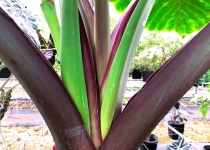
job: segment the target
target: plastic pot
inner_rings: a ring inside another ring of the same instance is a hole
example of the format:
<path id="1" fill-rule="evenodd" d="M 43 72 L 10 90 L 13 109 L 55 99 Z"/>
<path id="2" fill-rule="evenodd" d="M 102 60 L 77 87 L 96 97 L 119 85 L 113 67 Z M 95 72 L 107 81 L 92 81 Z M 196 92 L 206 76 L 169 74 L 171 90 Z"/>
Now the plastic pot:
<path id="1" fill-rule="evenodd" d="M 7 68 L 2 68 L 4 69 L 0 70 L 0 78 L 8 78 L 11 74 L 10 70 Z"/>
<path id="2" fill-rule="evenodd" d="M 210 145 L 205 145 L 203 148 L 203 150 L 210 150 Z"/>
<path id="3" fill-rule="evenodd" d="M 149 141 L 144 141 L 141 147 L 140 146 L 140 150 L 156 150 L 157 148 L 158 141 L 158 137 L 156 135 L 152 134 L 151 135 Z"/>
<path id="4" fill-rule="evenodd" d="M 141 79 L 142 74 L 141 71 L 140 71 L 136 69 L 134 69 L 132 73 L 132 78 L 135 79 Z"/>
<path id="5" fill-rule="evenodd" d="M 146 82 L 149 77 L 153 74 L 153 71 L 143 71 L 143 81 Z"/>
<path id="6" fill-rule="evenodd" d="M 179 124 L 173 123 L 170 121 L 168 121 L 168 124 L 182 134 L 184 133 L 184 123 Z M 168 134 L 171 139 L 176 140 L 177 140 L 179 136 L 177 135 L 179 134 L 177 134 L 169 128 L 168 129 Z"/>

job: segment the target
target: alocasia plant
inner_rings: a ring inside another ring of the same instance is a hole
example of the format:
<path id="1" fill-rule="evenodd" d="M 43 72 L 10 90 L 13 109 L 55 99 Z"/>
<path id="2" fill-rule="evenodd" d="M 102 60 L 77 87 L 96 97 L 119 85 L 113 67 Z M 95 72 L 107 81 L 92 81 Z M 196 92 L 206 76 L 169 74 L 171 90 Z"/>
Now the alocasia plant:
<path id="1" fill-rule="evenodd" d="M 121 112 L 121 106 L 125 87 L 130 65 L 142 31 L 147 18 L 155 0 L 134 0 L 130 4 L 111 35 L 109 35 L 109 9 L 107 0 L 95 1 L 93 10 L 88 0 L 61 0 L 61 25 L 59 25 L 55 10 L 56 10 L 52 0 L 44 0 L 41 5 L 45 16 L 51 30 L 61 64 L 61 79 L 56 73 L 37 48 L 31 41 L 17 26 L 8 15 L 7 16 L 1 8 L 0 19 L 0 33 L 5 36 L 0 36 L 0 57 L 13 73 L 33 100 L 46 122 L 53 136 L 57 149 L 63 150 L 72 149 L 83 149 L 92 150 L 96 149 L 105 150 L 116 149 L 129 150 L 137 149 L 145 138 L 154 128 L 170 109 L 198 79 L 204 73 L 210 68 L 210 54 L 209 50 L 210 42 L 210 24 L 204 28 L 190 41 L 185 45 L 155 73 L 140 91 L 130 99 L 128 104 L 125 109 Z"/>

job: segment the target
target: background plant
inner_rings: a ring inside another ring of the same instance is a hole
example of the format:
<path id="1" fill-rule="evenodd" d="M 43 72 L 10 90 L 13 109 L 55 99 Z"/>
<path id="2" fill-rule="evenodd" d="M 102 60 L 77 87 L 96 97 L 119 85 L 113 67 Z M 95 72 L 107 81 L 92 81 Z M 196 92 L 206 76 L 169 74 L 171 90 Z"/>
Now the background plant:
<path id="1" fill-rule="evenodd" d="M 179 137 L 177 141 L 174 142 L 173 141 L 171 145 L 167 145 L 166 150 L 175 150 L 179 149 L 182 150 L 187 149 L 192 146 L 191 145 L 190 143 L 186 143 L 184 142 L 184 138 L 183 137 Z"/>
<path id="2" fill-rule="evenodd" d="M 195 95 L 195 98 L 191 99 L 190 102 L 190 103 L 194 104 L 193 103 L 195 104 L 197 103 L 199 104 L 199 108 L 201 115 L 205 118 L 208 112 L 210 105 L 210 86 L 208 83 L 207 88 L 207 93 L 204 94 L 206 95 L 202 95 L 202 96 L 198 94 Z"/>
<path id="3" fill-rule="evenodd" d="M 145 30 L 140 40 L 135 53 L 131 69 L 135 69 L 136 68 L 142 70 L 151 71 L 155 71 L 167 61 L 183 44 L 185 39 L 184 39 L 179 35 L 173 32 L 151 32 L 147 30 Z M 186 37 L 184 38 L 188 38 L 190 37 Z"/>
<path id="4" fill-rule="evenodd" d="M 186 121 L 187 121 L 187 119 L 183 117 L 182 116 L 182 115 L 180 111 L 180 104 L 181 103 L 177 102 L 174 107 L 174 109 L 175 111 L 171 114 L 170 119 L 171 117 L 171 122 L 174 124 L 180 124 Z"/>
<path id="5" fill-rule="evenodd" d="M 210 83 L 210 70 L 209 70 L 200 78 L 199 79 L 195 84 L 195 86 L 204 85 L 205 87 L 206 83 L 207 85 L 209 81 Z"/>

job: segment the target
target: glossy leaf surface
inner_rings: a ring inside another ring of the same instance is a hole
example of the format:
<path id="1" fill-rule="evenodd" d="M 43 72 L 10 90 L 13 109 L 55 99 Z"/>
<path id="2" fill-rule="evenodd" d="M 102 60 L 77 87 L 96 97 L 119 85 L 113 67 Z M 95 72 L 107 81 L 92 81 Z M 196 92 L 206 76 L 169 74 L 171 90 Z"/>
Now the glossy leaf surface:
<path id="1" fill-rule="evenodd" d="M 198 31 L 206 25 L 210 20 L 210 5 L 209 1 L 199 0 L 169 0 L 165 1 L 161 0 L 156 0 L 156 1 L 148 19 L 146 26 L 146 28 L 150 30 L 161 31 L 165 30 L 166 31 L 175 31 L 181 35 L 189 34 L 193 32 Z"/>
<path id="2" fill-rule="evenodd" d="M 180 34 L 181 35 L 189 34 L 193 32 L 198 31 L 206 25 L 210 20 L 210 5 L 209 1 L 199 0 L 166 0 L 168 1 L 160 0 L 156 0 L 153 8 L 146 24 L 146 28 L 152 31 L 174 31 Z M 109 0 L 115 4 L 115 8 L 120 12 L 124 11 L 128 4 L 129 0 L 123 1 L 125 0 Z"/>

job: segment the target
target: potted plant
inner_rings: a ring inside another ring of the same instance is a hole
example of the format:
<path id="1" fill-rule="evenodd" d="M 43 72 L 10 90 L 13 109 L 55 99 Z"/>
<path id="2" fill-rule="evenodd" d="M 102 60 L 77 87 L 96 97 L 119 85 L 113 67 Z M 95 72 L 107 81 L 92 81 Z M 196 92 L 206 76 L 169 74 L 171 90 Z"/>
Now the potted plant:
<path id="1" fill-rule="evenodd" d="M 54 7 L 53 1 L 44 1 L 47 15 L 56 15 L 56 17 L 49 19 L 51 27 L 57 24 L 58 30 L 58 34 L 52 34 L 61 63 L 61 79 L 56 73 L 37 48 L 31 41 L 19 28 L 5 12 L 0 9 L 0 33 L 5 36 L 0 36 L 0 57 L 21 83 L 38 108 L 45 120 L 54 138 L 57 149 L 61 150 L 76 149 L 100 150 L 115 149 L 134 150 L 139 148 L 146 136 L 160 121 L 185 92 L 187 92 L 200 76 L 209 69 L 210 65 L 209 56 L 210 25 L 205 26 L 191 41 L 182 47 L 179 52 L 161 67 L 163 68 L 156 72 L 152 79 L 134 96 L 130 99 L 124 110 L 120 107 L 124 92 L 127 77 L 134 52 L 139 39 L 140 34 L 143 29 L 143 25 L 154 1 L 148 0 L 140 0 L 133 1 L 125 12 L 114 33 L 109 36 L 109 20 L 108 1 L 102 0 L 96 2 L 93 10 L 88 1 L 66 0 L 62 0 L 61 7 L 62 16 L 60 28 Z M 155 20 L 155 25 L 161 20 L 153 18 L 160 15 L 154 15 L 159 12 L 168 16 L 167 10 L 174 2 L 168 1 L 162 5 L 163 0 L 156 3 L 156 10 L 152 11 L 148 20 Z M 196 18 L 196 22 L 204 23 L 202 27 L 209 21 L 207 16 L 207 22 L 203 21 L 207 15 L 202 15 Z M 177 26 L 169 26 L 165 19 L 159 27 L 163 28 L 166 23 L 170 29 Z M 114 47 L 110 48 L 109 41 L 115 42 Z M 183 27 L 177 30 L 183 34 L 185 28 Z M 192 76 L 195 68 L 200 69 Z M 210 12 L 202 7 L 202 12 Z M 172 20 L 173 24 L 177 22 L 177 18 L 173 16 L 176 20 Z M 84 79 L 79 76 L 82 71 Z M 199 9 L 193 10 L 198 14 Z M 45 71 L 39 72 L 40 68 Z M 198 1 L 203 4 L 205 1 Z M 181 72 L 186 69 L 188 72 Z M 191 19 L 189 24 L 193 24 Z M 165 10 L 161 7 L 166 6 Z M 172 86 L 177 88 L 170 89 Z M 170 20 L 169 17 L 163 17 Z M 173 70 L 173 75 L 169 76 L 172 72 Z M 188 32 L 191 25 L 189 25 Z"/>
<path id="2" fill-rule="evenodd" d="M 0 60 L 0 78 L 8 78 L 11 74 L 10 70 L 6 67 L 4 63 Z"/>
<path id="3" fill-rule="evenodd" d="M 175 113 L 170 116 L 171 120 L 169 122 L 168 120 L 168 125 L 172 127 L 176 130 L 182 134 L 184 133 L 184 121 L 187 121 L 187 119 L 181 116 L 180 110 L 179 106 L 180 108 L 180 104 L 178 101 L 174 107 L 175 109 Z M 168 129 L 168 134 L 171 139 L 176 140 L 177 140 L 179 136 L 177 135 L 179 134 L 177 134 L 169 128 Z"/>
<path id="4" fill-rule="evenodd" d="M 167 34 L 161 34 L 163 33 L 144 31 L 141 40 L 138 45 L 136 52 L 135 51 L 134 62 L 132 63 L 138 62 L 138 65 L 141 66 L 141 67 L 143 71 L 143 81 L 145 81 L 150 77 L 152 73 L 162 66 L 181 46 L 183 43 L 181 38 L 176 35 L 175 34 L 173 38 L 171 38 L 169 33 Z"/>
<path id="5" fill-rule="evenodd" d="M 167 145 L 166 150 L 175 150 L 184 149 L 182 150 L 187 149 L 192 145 L 189 143 L 184 143 L 184 138 L 183 137 L 179 137 L 177 141 L 172 142 L 172 144 L 171 145 Z"/>
<path id="6" fill-rule="evenodd" d="M 203 150 L 210 150 L 210 145 L 204 145 Z"/>
<path id="7" fill-rule="evenodd" d="M 154 71 L 152 67 L 153 67 L 153 63 L 152 65 L 151 60 L 149 56 L 149 53 L 144 56 L 139 57 L 141 58 L 136 58 L 136 62 L 138 62 L 138 66 L 140 66 L 142 71 L 142 76 L 144 83 Z"/>
<path id="8" fill-rule="evenodd" d="M 131 68 L 131 74 L 133 79 L 141 79 L 142 75 L 142 69 L 140 61 L 141 60 L 134 57 Z"/>
<path id="9" fill-rule="evenodd" d="M 156 150 L 157 148 L 158 141 L 158 137 L 154 134 L 150 134 L 143 143 L 140 148 L 140 150 Z"/>
<path id="10" fill-rule="evenodd" d="M 142 72 L 138 69 L 133 69 L 132 72 L 132 78 L 135 79 L 141 79 L 142 75 Z"/>

